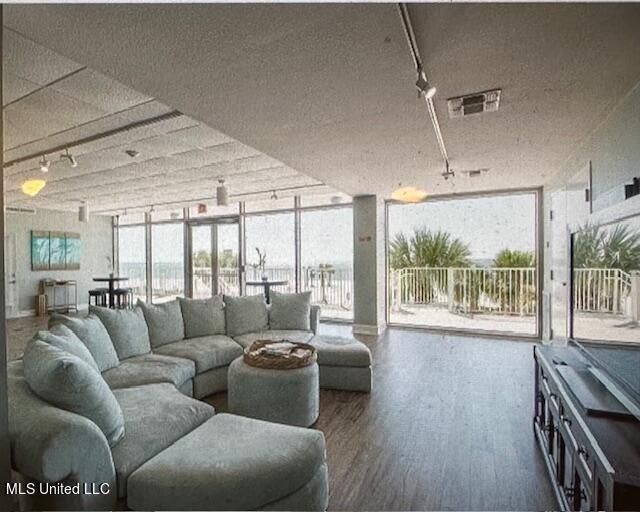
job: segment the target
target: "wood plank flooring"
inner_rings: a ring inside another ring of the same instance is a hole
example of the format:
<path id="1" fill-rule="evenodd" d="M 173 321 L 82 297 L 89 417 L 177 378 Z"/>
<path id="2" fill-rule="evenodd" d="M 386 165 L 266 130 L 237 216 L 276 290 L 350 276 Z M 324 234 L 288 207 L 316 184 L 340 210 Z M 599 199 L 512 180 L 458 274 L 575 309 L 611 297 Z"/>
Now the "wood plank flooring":
<path id="1" fill-rule="evenodd" d="M 557 508 L 542 460 L 534 441 L 531 423 L 533 403 L 533 342 L 439 335 L 410 330 L 390 329 L 380 338 L 360 338 L 372 349 L 374 361 L 374 388 L 371 394 L 321 390 L 320 418 L 315 426 L 326 435 L 330 480 L 330 510 L 548 510 Z M 18 358 L 27 339 L 46 325 L 46 320 L 27 318 L 8 321 L 10 359 Z M 321 330 L 328 334 L 349 335 L 351 326 L 323 324 Z M 220 393 L 207 399 L 221 412 L 226 410 L 226 393 Z"/>
<path id="2" fill-rule="evenodd" d="M 533 343 L 528 342 L 439 335 L 410 330 L 390 329 L 380 339 L 360 338 L 372 349 L 374 361 L 374 388 L 371 394 L 321 390 L 320 419 L 314 426 L 326 435 L 330 480 L 330 510 L 549 510 L 557 507 L 542 458 L 535 444 L 532 427 L 533 401 Z M 322 325 L 322 332 L 349 336 L 350 326 Z M 226 410 L 226 394 L 218 394 L 208 400 L 220 411 Z"/>

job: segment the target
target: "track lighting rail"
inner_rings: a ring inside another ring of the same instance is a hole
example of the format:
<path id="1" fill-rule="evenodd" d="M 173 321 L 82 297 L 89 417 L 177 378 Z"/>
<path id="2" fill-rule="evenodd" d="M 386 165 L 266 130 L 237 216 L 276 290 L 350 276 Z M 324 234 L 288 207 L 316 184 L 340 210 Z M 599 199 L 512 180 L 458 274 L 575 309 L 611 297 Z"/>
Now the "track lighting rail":
<path id="1" fill-rule="evenodd" d="M 60 151 L 65 151 L 71 148 L 79 146 L 103 139 L 125 132 L 139 128 L 155 124 L 184 115 L 180 112 L 175 110 L 164 114 L 143 120 L 133 122 L 129 124 L 103 132 L 79 139 L 71 142 L 65 143 L 30 154 L 4 163 L 3 168 L 7 168 L 22 162 L 34 159 L 39 158 L 44 154 L 54 154 Z"/>

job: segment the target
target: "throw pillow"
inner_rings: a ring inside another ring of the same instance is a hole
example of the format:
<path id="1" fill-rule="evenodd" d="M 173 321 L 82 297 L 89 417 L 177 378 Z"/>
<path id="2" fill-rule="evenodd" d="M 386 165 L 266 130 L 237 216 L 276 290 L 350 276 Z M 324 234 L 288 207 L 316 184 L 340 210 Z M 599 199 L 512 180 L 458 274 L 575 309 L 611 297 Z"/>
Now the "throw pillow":
<path id="1" fill-rule="evenodd" d="M 228 336 L 237 336 L 251 332 L 257 332 L 268 328 L 268 318 L 267 307 L 263 295 L 236 297 L 224 295 L 226 327 Z"/>
<path id="2" fill-rule="evenodd" d="M 217 295 L 207 299 L 194 299 L 178 298 L 184 322 L 185 338 L 192 338 L 205 336 L 226 334 L 225 319 L 224 302 L 221 295 Z"/>
<path id="3" fill-rule="evenodd" d="M 61 324 L 53 326 L 49 331 L 40 331 L 33 337 L 49 344 L 67 352 L 79 358 L 88 364 L 97 371 L 99 371 L 97 364 L 90 352 L 80 339 L 67 327 Z"/>
<path id="4" fill-rule="evenodd" d="M 111 338 L 119 359 L 122 360 L 138 355 L 148 354 L 151 351 L 148 328 L 141 308 L 137 307 L 131 310 L 116 310 L 103 307 L 89 306 L 89 312 L 96 315 L 104 325 Z"/>
<path id="5" fill-rule="evenodd" d="M 151 346 L 155 348 L 184 339 L 185 335 L 185 329 L 180 304 L 175 300 L 157 305 L 147 304 L 139 299 L 137 305 L 141 308 L 148 327 Z"/>
<path id="6" fill-rule="evenodd" d="M 58 407 L 86 417 L 97 425 L 105 435 L 110 446 L 114 446 L 124 435 L 124 417 L 118 402 L 99 372 L 76 356 L 38 339 L 32 339 L 26 346 L 23 358 L 24 372 L 26 381 L 31 390 L 42 399 Z"/>
<path id="7" fill-rule="evenodd" d="M 119 362 L 117 354 L 110 336 L 100 319 L 94 313 L 84 317 L 74 317 L 54 313 L 50 318 L 49 323 L 50 330 L 55 325 L 62 324 L 72 330 L 75 334 L 85 345 L 91 353 L 101 372 L 118 366 Z"/>
<path id="8" fill-rule="evenodd" d="M 310 330 L 311 292 L 296 293 L 288 294 L 272 291 L 270 295 L 271 301 L 271 306 L 269 312 L 269 328 L 275 330 Z"/>

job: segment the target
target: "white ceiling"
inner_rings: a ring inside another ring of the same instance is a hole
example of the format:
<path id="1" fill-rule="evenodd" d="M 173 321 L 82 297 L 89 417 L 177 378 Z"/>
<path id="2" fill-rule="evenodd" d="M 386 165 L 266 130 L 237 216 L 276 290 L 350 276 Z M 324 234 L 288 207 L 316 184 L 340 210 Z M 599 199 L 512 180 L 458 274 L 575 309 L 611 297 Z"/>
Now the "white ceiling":
<path id="1" fill-rule="evenodd" d="M 303 193 L 325 193 L 331 189 L 267 156 L 189 117 L 181 115 L 73 147 L 71 151 L 79 164 L 75 169 L 59 159 L 60 151 L 46 156 L 52 164 L 47 174 L 41 173 L 38 163 L 40 154 L 45 150 L 140 121 L 171 113 L 173 109 L 118 82 L 68 59 L 31 41 L 11 30 L 5 30 L 3 44 L 3 94 L 5 125 L 5 163 L 33 154 L 38 157 L 4 168 L 7 204 L 14 207 L 36 207 L 67 210 L 77 209 L 80 201 L 88 201 L 93 212 L 112 213 L 126 209 L 186 205 L 213 197 L 218 179 L 225 179 L 232 197 L 242 194 L 243 199 L 262 198 L 274 189 L 293 188 L 279 193 L 281 197 Z M 34 177 L 47 179 L 47 185 L 36 198 L 29 198 L 19 190 L 23 181 Z M 134 159 L 124 152 L 134 148 L 140 155 Z"/>
<path id="2" fill-rule="evenodd" d="M 447 183 L 441 179 L 442 164 L 424 106 L 414 90 L 415 75 L 395 4 L 179 5 L 5 5 L 5 24 L 43 45 L 114 78 L 271 157 L 304 174 L 350 194 L 388 193 L 399 185 L 421 185 L 434 194 L 543 185 L 555 175 L 577 146 L 640 79 L 640 4 L 421 4 L 410 7 L 418 42 L 431 80 L 438 88 L 435 104 L 454 169 L 491 168 L 482 178 L 467 178 L 461 173 Z M 446 98 L 496 87 L 502 88 L 500 112 L 451 121 L 447 119 Z"/>

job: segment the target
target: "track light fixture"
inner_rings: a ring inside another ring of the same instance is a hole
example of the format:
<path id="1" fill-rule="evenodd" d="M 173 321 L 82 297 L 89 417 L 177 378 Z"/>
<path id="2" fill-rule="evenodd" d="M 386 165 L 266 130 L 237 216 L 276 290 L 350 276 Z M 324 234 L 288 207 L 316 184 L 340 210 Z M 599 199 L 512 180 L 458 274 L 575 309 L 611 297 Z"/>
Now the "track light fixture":
<path id="1" fill-rule="evenodd" d="M 69 164 L 74 168 L 78 165 L 77 161 L 73 155 L 69 153 L 68 147 L 65 151 L 65 153 L 61 154 L 60 158 L 68 160 Z"/>
<path id="2" fill-rule="evenodd" d="M 39 162 L 40 170 L 44 173 L 48 172 L 49 170 L 50 165 L 50 161 L 47 159 L 45 154 L 43 154 L 41 159 Z"/>
<path id="3" fill-rule="evenodd" d="M 279 199 L 278 198 L 276 191 L 277 190 L 273 190 L 272 195 L 271 193 L 270 199 L 275 200 Z"/>
<path id="4" fill-rule="evenodd" d="M 427 78 L 425 71 L 421 67 L 418 71 L 418 77 L 415 85 L 418 90 L 419 97 L 423 93 L 426 99 L 430 99 L 434 97 L 436 93 L 436 88 L 430 84 Z"/>
<path id="5" fill-rule="evenodd" d="M 216 204 L 219 206 L 227 206 L 229 198 L 228 189 L 225 185 L 225 179 L 218 179 L 219 184 L 216 189 Z"/>

